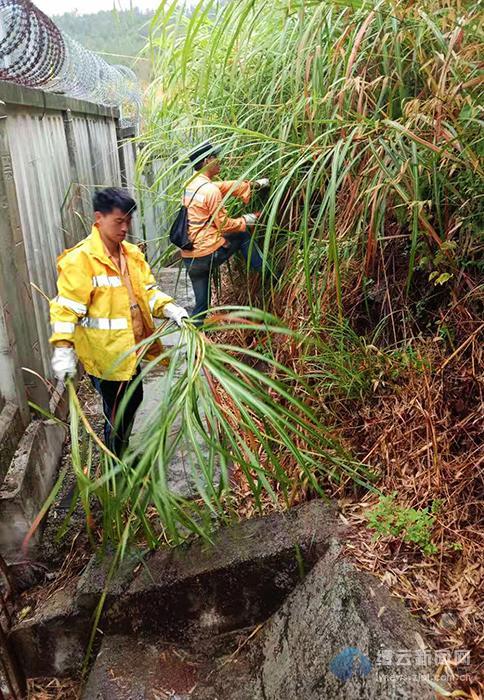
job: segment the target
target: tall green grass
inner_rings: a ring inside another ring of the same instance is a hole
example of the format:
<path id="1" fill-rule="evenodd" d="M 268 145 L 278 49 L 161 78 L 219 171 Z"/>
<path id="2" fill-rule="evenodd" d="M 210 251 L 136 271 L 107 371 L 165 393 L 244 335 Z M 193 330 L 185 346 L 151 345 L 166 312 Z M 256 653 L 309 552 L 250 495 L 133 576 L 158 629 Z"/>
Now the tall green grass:
<path id="1" fill-rule="evenodd" d="M 482 147 L 479 4 L 470 2 L 295 2 L 288 0 L 244 0 L 222 4 L 205 0 L 188 9 L 175 2 L 162 2 L 152 23 L 149 48 L 154 78 L 147 92 L 138 176 L 156 167 L 153 188 L 168 212 L 159 230 L 165 236 L 190 170 L 186 154 L 207 137 L 225 148 L 224 175 L 230 178 L 270 177 L 272 186 L 268 199 L 251 203 L 265 212 L 256 234 L 268 263 L 281 273 L 278 282 L 265 278 L 267 312 L 231 310 L 229 326 L 214 324 L 215 336 L 201 334 L 188 325 L 183 331 L 181 348 L 166 350 L 171 362 L 160 391 L 160 404 L 141 445 L 120 461 L 103 452 L 100 471 L 93 468 L 91 444 L 83 453 L 76 448 L 81 410 L 71 389 L 71 428 L 74 440 L 73 458 L 82 501 L 88 513 L 93 498 L 101 504 L 104 540 L 121 543 L 122 548 L 140 538 L 150 546 L 180 542 L 191 531 L 208 537 L 213 524 L 230 516 L 232 510 L 230 468 L 234 463 L 260 508 L 267 497 L 290 504 L 298 478 L 318 492 L 326 479 L 351 479 L 363 484 L 370 478 L 325 428 L 321 405 L 329 395 L 360 397 L 369 392 L 388 363 L 380 349 L 396 348 L 407 336 L 406 324 L 418 318 L 419 310 L 444 288 L 448 298 L 464 285 L 468 298 L 474 293 L 479 266 L 478 233 L 482 223 Z M 196 498 L 183 498 L 168 487 L 169 465 L 174 453 L 182 448 Z M 239 324 L 269 338 L 262 350 L 243 349 L 219 338 Z M 159 254 L 159 265 L 168 261 L 173 253 L 170 248 Z M 253 368 L 259 362 L 269 367 L 266 373 Z M 237 213 L 239 205 L 228 202 L 231 212 Z M 286 333 L 287 343 L 274 341 Z"/>
<path id="2" fill-rule="evenodd" d="M 248 309 L 221 309 L 205 335 L 201 333 L 189 322 L 180 331 L 180 342 L 175 346 L 168 346 L 160 357 L 142 366 L 138 382 L 153 374 L 159 400 L 139 434 L 132 438 L 132 447 L 120 459 L 110 453 L 95 434 L 84 414 L 73 385 L 69 385 L 72 458 L 79 497 L 84 510 L 91 540 L 97 547 L 96 530 L 103 546 L 115 544 L 122 560 L 129 545 L 141 543 L 152 549 L 166 543 L 179 544 L 193 534 L 209 539 L 213 529 L 235 517 L 236 506 L 232 491 L 243 483 L 253 497 L 256 508 L 262 513 L 268 502 L 290 507 L 298 480 L 306 482 L 315 494 L 324 495 L 324 484 L 350 479 L 364 487 L 370 487 L 371 474 L 349 454 L 319 421 L 310 406 L 313 390 L 308 382 L 266 354 L 234 345 L 211 342 L 210 335 L 229 329 L 247 331 L 266 337 L 280 335 L 284 342 L 305 342 L 267 313 Z M 173 481 L 174 461 L 183 466 L 184 488 L 175 488 Z M 164 326 L 156 333 L 161 339 L 173 328 Z M 265 362 L 266 372 L 253 369 L 254 362 Z M 100 451 L 100 461 L 93 458 Z"/>
<path id="3" fill-rule="evenodd" d="M 186 157 L 192 146 L 207 138 L 225 147 L 224 176 L 246 178 L 266 175 L 274 183 L 257 233 L 265 255 L 282 273 L 281 289 L 297 278 L 313 323 L 320 323 L 329 304 L 341 319 L 354 303 L 354 290 L 359 291 L 361 305 L 380 297 L 378 315 L 388 317 L 388 339 L 395 342 L 403 337 L 394 320 L 401 324 L 405 315 L 399 311 L 415 303 L 458 285 L 475 286 L 480 248 L 463 255 L 464 243 L 470 235 L 475 241 L 483 222 L 482 191 L 482 123 L 481 119 L 482 77 L 479 72 L 480 16 L 479 3 L 424 0 L 412 3 L 383 0 L 379 2 L 294 2 L 290 0 L 246 0 L 221 4 L 203 0 L 188 12 L 174 2 L 162 2 L 153 21 L 149 48 L 155 77 L 147 93 L 140 173 L 156 159 L 162 164 L 152 188 L 165 203 L 168 215 L 160 230 L 167 230 L 171 212 L 178 206 L 182 184 L 190 175 Z"/>

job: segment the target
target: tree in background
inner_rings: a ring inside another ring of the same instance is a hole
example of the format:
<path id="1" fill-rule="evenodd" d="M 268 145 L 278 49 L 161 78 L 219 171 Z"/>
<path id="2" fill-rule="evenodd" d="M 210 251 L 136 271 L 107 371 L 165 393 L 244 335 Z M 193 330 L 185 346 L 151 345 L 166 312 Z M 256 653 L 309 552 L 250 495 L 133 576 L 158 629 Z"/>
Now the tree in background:
<path id="1" fill-rule="evenodd" d="M 131 10 L 119 11 L 102 11 L 92 14 L 80 15 L 76 12 L 67 12 L 58 16 L 54 16 L 53 20 L 57 26 L 86 48 L 102 55 L 108 63 L 126 65 L 135 71 L 141 81 L 149 81 L 150 71 L 148 60 L 137 57 L 146 45 L 149 32 L 150 23 L 155 13 L 149 11 L 144 12 L 135 7 Z"/>

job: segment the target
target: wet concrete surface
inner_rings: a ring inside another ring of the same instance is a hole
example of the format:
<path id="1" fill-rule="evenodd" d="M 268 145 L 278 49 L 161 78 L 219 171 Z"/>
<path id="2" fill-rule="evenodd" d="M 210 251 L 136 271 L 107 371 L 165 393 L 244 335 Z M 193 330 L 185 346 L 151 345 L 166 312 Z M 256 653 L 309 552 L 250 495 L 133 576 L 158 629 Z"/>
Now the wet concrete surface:
<path id="1" fill-rule="evenodd" d="M 189 700 L 193 690 L 201 679 L 206 677 L 214 667 L 204 655 L 189 653 L 183 648 L 165 644 L 154 638 L 145 637 L 140 639 L 117 635 L 105 638 L 82 697 L 85 700 L 159 700 L 163 699 L 180 700 Z"/>
<path id="2" fill-rule="evenodd" d="M 212 546 L 197 540 L 184 547 L 162 549 L 141 561 L 141 552 L 127 559 L 111 584 L 106 586 L 110 560 L 97 561 L 94 557 L 77 583 L 57 590 L 12 629 L 12 641 L 28 675 L 54 676 L 78 672 L 83 660 L 86 642 L 92 629 L 93 614 L 102 594 L 106 589 L 104 612 L 99 624 L 103 639 L 110 636 L 130 636 L 134 642 L 147 635 L 162 642 L 186 648 L 195 654 L 201 649 L 216 656 L 223 652 L 218 641 L 240 629 L 259 624 L 274 612 L 325 551 L 340 528 L 335 509 L 320 501 L 313 501 L 286 513 L 251 519 L 216 531 Z"/>
<path id="3" fill-rule="evenodd" d="M 160 397 L 166 393 L 167 376 L 162 366 L 153 371 L 143 380 L 144 399 L 137 412 L 130 441 L 131 447 L 135 450 L 141 450 L 144 443 L 144 431 L 151 425 L 159 419 L 162 408 L 160 404 Z M 186 497 L 193 497 L 197 493 L 194 487 L 194 482 L 200 466 L 194 462 L 192 445 L 188 442 L 180 442 L 175 454 L 170 462 L 168 469 L 168 481 L 170 488 L 173 492 Z M 185 307 L 190 314 L 195 302 L 192 287 L 184 269 L 175 268 L 163 268 L 158 275 L 159 286 L 162 291 L 172 296 L 177 304 Z M 177 346 L 180 341 L 180 334 L 176 329 L 162 338 L 163 345 L 167 347 Z M 171 435 L 175 436 L 180 430 L 181 418 L 177 417 L 172 426 Z M 208 448 L 201 437 L 197 441 L 202 455 L 208 455 Z M 157 325 L 165 322 L 156 320 Z M 183 364 L 177 372 L 183 371 Z"/>
<path id="4" fill-rule="evenodd" d="M 234 700 L 362 700 L 432 700 L 434 693 L 426 679 L 434 676 L 437 668 L 384 662 L 391 657 L 416 658 L 424 653 L 431 656 L 431 647 L 418 623 L 375 577 L 357 570 L 341 556 L 341 544 L 333 538 L 324 554 L 303 579 L 298 581 L 280 606 L 258 624 L 222 633 L 213 628 L 211 638 L 188 646 L 168 642 L 158 634 L 152 634 L 150 624 L 129 635 L 116 634 L 105 637 L 84 692 L 83 700 Z M 227 598 L 235 594 L 227 585 Z"/>

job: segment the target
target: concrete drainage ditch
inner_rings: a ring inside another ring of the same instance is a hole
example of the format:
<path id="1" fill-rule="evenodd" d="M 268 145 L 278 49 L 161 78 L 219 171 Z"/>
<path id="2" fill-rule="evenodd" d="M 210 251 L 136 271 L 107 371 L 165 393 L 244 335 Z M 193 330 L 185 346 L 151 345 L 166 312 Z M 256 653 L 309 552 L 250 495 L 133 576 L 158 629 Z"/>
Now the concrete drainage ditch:
<path id="1" fill-rule="evenodd" d="M 381 663 L 393 651 L 413 653 L 427 644 L 417 623 L 374 577 L 360 572 L 341 557 L 341 541 L 345 535 L 334 508 L 316 500 L 285 513 L 251 520 L 218 531 L 212 548 L 198 541 L 182 549 L 155 552 L 142 566 L 136 559 L 127 560 L 110 586 L 100 625 L 100 645 L 82 696 L 84 700 L 259 700 L 343 698 L 425 699 L 435 697 L 427 682 L 414 679 L 408 670 Z M 28 676 L 60 676 L 80 670 L 92 625 L 92 616 L 105 584 L 109 561 L 99 565 L 94 558 L 78 581 L 57 592 L 35 611 L 33 616 L 15 625 L 10 635 Z"/>

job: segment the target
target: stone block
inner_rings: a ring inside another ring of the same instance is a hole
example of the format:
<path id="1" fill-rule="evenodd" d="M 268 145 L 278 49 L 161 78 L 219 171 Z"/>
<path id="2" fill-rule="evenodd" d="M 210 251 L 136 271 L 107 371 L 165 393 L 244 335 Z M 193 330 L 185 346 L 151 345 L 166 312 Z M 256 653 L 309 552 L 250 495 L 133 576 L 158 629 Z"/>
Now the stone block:
<path id="1" fill-rule="evenodd" d="M 7 557 L 16 557 L 20 550 L 22 542 L 30 527 L 49 494 L 54 482 L 66 434 L 65 427 L 54 421 L 39 421 L 31 423 L 24 432 L 6 475 L 0 490 L 0 552 Z M 39 531 L 32 542 L 38 541 Z"/>
<path id="2" fill-rule="evenodd" d="M 279 700 L 283 698 L 301 698 L 305 700 L 415 700 L 431 700 L 436 696 L 425 679 L 433 679 L 436 668 L 431 664 L 432 652 L 418 623 L 397 599 L 373 576 L 356 570 L 353 565 L 340 557 L 339 545 L 334 544 L 316 565 L 304 581 L 294 589 L 247 650 L 249 674 L 245 673 L 242 682 L 238 682 L 235 668 L 228 666 L 213 675 L 208 683 L 197 688 L 191 700 Z M 428 665 L 418 665 L 426 657 L 430 660 Z"/>
<path id="3" fill-rule="evenodd" d="M 11 401 L 7 401 L 0 412 L 0 486 L 6 474 L 13 456 L 16 450 L 24 429 L 22 418 L 18 406 Z"/>
<path id="4" fill-rule="evenodd" d="M 93 556 L 81 576 L 77 584 L 76 602 L 80 609 L 91 613 L 97 605 L 102 594 L 106 591 L 106 608 L 128 588 L 135 574 L 135 570 L 140 566 L 143 559 L 142 553 L 134 550 L 125 556 L 124 560 L 114 573 L 110 572 L 113 561 L 113 554 L 108 554 L 102 559 L 97 555 Z"/>
<path id="5" fill-rule="evenodd" d="M 82 695 L 82 700 L 154 700 L 158 698 L 170 698 L 174 700 L 190 700 L 192 690 L 201 674 L 207 674 L 207 663 L 205 659 L 193 658 L 182 649 L 171 647 L 154 639 L 135 639 L 128 637 L 115 635 L 104 640 L 102 646 Z"/>
<path id="6" fill-rule="evenodd" d="M 137 633 L 141 630 L 158 635 L 168 641 L 189 644 L 225 632 L 261 622 L 274 612 L 293 588 L 316 563 L 340 528 L 334 508 L 317 499 L 285 513 L 244 521 L 232 527 L 221 528 L 214 537 L 213 546 L 197 541 L 188 547 L 157 552 L 150 558 L 124 594 L 110 607 L 106 617 L 106 633 Z"/>
<path id="7" fill-rule="evenodd" d="M 196 541 L 185 547 L 157 551 L 140 566 L 138 556 L 132 552 L 107 588 L 106 583 L 111 560 L 99 561 L 94 557 L 76 586 L 57 593 L 38 608 L 30 618 L 19 623 L 12 629 L 12 638 L 28 676 L 54 676 L 75 672 L 81 665 L 92 625 L 92 615 L 102 593 L 107 589 L 105 611 L 99 626 L 105 636 L 131 636 L 132 641 L 148 635 L 163 643 L 196 648 L 202 639 L 205 650 L 217 654 L 226 644 L 224 635 L 264 620 L 275 610 L 326 550 L 339 527 L 335 509 L 319 501 L 314 501 L 287 512 L 245 521 L 231 527 L 223 527 L 215 534 L 213 545 Z"/>
<path id="8" fill-rule="evenodd" d="M 43 677 L 71 675 L 79 672 L 85 655 L 92 626 L 92 619 L 90 615 L 82 615 L 77 606 L 75 598 L 75 583 L 57 591 L 50 597 L 30 616 L 13 627 L 10 634 L 10 639 L 27 677 Z"/>

